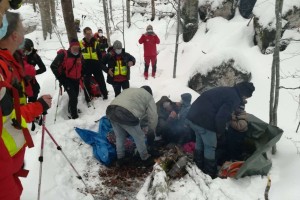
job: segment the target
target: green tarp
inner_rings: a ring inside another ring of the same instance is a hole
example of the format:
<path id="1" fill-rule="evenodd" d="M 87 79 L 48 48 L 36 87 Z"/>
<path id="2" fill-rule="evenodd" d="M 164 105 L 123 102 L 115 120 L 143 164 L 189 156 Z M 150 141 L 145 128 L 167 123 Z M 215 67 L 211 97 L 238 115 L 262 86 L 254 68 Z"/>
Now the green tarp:
<path id="1" fill-rule="evenodd" d="M 275 126 L 270 125 L 263 121 L 253 115 L 249 114 L 248 123 L 249 121 L 248 128 L 246 142 L 249 146 L 252 146 L 254 152 L 251 155 L 245 162 L 236 175 L 235 178 L 240 178 L 244 176 L 257 175 L 267 175 L 272 165 L 271 161 L 267 157 L 266 152 L 272 148 L 279 140 L 283 134 L 283 130 Z"/>

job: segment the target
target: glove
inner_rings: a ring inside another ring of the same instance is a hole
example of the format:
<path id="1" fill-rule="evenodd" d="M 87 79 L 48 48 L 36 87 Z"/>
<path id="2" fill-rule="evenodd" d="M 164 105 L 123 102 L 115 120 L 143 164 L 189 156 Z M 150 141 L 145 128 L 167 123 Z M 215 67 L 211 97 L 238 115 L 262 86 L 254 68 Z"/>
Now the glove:
<path id="1" fill-rule="evenodd" d="M 43 112 L 46 113 L 47 110 L 51 107 L 52 101 L 52 97 L 49 95 L 44 95 L 40 97 L 37 101 L 41 103 L 43 108 Z"/>

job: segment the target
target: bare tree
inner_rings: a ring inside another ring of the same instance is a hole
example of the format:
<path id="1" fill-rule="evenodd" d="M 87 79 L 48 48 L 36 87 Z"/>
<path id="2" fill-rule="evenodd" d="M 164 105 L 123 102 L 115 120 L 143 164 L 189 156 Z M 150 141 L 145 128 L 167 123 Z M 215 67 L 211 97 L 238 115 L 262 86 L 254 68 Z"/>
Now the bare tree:
<path id="1" fill-rule="evenodd" d="M 276 0 L 275 8 L 276 22 L 276 28 L 275 45 L 275 49 L 274 49 L 272 66 L 271 75 L 271 85 L 270 92 L 269 119 L 269 123 L 272 125 L 277 126 L 277 113 L 279 98 L 280 78 L 280 52 L 279 54 L 280 48 L 280 43 L 282 28 L 282 13 L 283 1 L 285 0 Z M 276 145 L 272 147 L 272 154 L 275 154 L 277 150 Z"/>
<path id="2" fill-rule="evenodd" d="M 105 22 L 107 41 L 109 46 L 111 46 L 110 34 L 109 27 L 109 22 L 107 8 L 107 4 L 106 0 L 103 0 L 103 10 Z"/>
<path id="3" fill-rule="evenodd" d="M 38 0 L 34 0 L 32 1 L 33 5 L 34 12 L 36 12 L 36 1 Z"/>
<path id="4" fill-rule="evenodd" d="M 181 13 L 180 6 L 180 1 L 182 0 L 178 0 L 177 16 L 177 24 L 176 39 L 175 49 L 174 60 L 173 76 L 173 78 L 176 78 L 176 70 L 177 64 L 178 48 L 179 34 L 180 22 L 181 18 L 180 13 Z"/>
<path id="5" fill-rule="evenodd" d="M 131 17 L 130 4 L 130 0 L 126 0 L 126 6 L 127 20 L 127 24 L 129 28 L 131 25 Z"/>
<path id="6" fill-rule="evenodd" d="M 155 4 L 154 0 L 151 0 L 151 7 L 152 13 L 151 20 L 152 22 L 155 18 Z"/>
<path id="7" fill-rule="evenodd" d="M 112 1 L 113 0 L 109 0 L 109 5 L 110 15 L 110 19 L 112 23 L 114 28 L 115 28 L 113 16 L 112 10 L 113 12 Z"/>
<path id="8" fill-rule="evenodd" d="M 49 32 L 51 38 L 52 31 L 52 27 L 50 11 L 50 4 L 49 0 L 38 0 L 39 10 L 40 8 L 41 20 L 42 23 L 43 37 L 45 41 L 47 39 L 47 35 Z"/>
<path id="9" fill-rule="evenodd" d="M 63 15 L 64 20 L 66 29 L 69 42 L 73 39 L 77 39 L 77 33 L 75 29 L 74 17 L 72 5 L 72 0 L 61 0 L 61 3 Z"/>
<path id="10" fill-rule="evenodd" d="M 55 4 L 55 0 L 50 0 L 50 4 L 51 14 L 52 23 L 56 25 L 57 25 L 56 18 L 56 11 Z"/>

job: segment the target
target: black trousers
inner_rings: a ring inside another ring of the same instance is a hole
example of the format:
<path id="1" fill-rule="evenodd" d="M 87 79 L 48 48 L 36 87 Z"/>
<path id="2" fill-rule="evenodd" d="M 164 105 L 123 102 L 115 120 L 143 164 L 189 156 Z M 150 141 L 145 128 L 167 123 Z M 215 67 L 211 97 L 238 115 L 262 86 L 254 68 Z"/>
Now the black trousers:
<path id="1" fill-rule="evenodd" d="M 116 98 L 121 92 L 121 89 L 124 89 L 122 90 L 129 88 L 129 81 L 127 80 L 128 81 L 118 82 L 114 82 L 114 84 L 112 85 L 114 89 L 115 95 Z"/>
<path id="2" fill-rule="evenodd" d="M 66 79 L 63 84 L 64 87 L 69 97 L 68 111 L 71 115 L 73 117 L 78 117 L 77 108 L 78 101 L 79 87 L 79 80 L 77 80 L 66 78 Z"/>
<path id="3" fill-rule="evenodd" d="M 99 85 L 100 91 L 104 98 L 107 97 L 108 94 L 104 77 L 101 69 L 100 66 L 90 65 L 87 62 L 86 67 L 84 73 L 84 84 L 86 88 L 89 93 L 88 95 L 85 89 L 84 91 L 85 95 L 86 102 L 90 102 L 90 90 L 91 92 L 90 84 L 90 80 L 92 75 L 94 75 L 95 79 Z"/>

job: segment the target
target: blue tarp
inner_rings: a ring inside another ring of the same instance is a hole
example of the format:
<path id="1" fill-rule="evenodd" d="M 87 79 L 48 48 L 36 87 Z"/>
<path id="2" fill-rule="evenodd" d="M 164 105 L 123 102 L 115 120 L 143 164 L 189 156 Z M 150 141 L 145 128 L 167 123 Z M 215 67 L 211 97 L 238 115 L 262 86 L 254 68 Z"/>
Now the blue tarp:
<path id="1" fill-rule="evenodd" d="M 98 133 L 90 130 L 77 128 L 75 129 L 77 133 L 78 133 L 82 140 L 93 147 L 93 153 L 96 159 L 98 160 L 105 165 L 108 166 L 116 159 L 116 150 L 114 146 L 110 143 L 109 142 L 106 137 L 107 133 L 111 131 L 112 129 L 111 125 L 108 119 L 104 116 L 100 120 Z"/>

